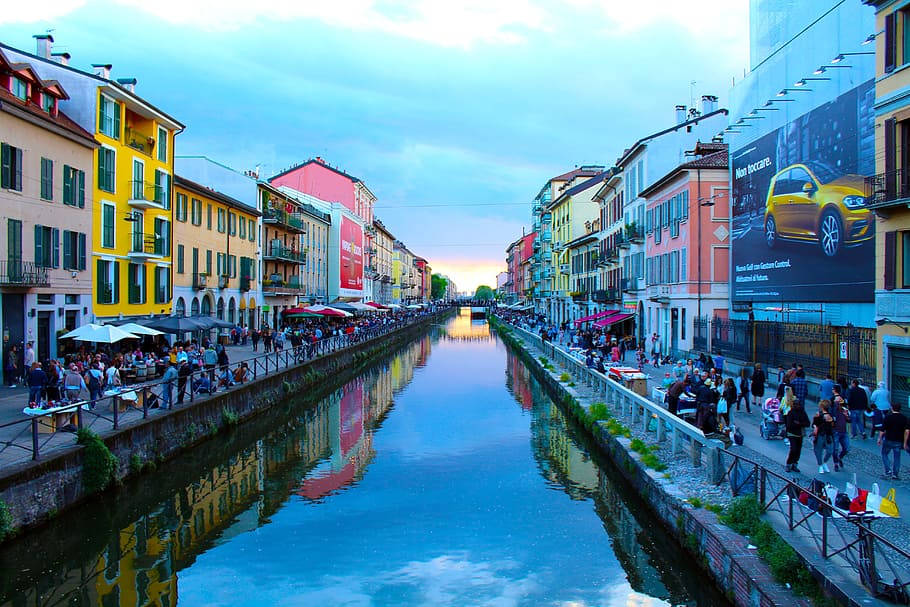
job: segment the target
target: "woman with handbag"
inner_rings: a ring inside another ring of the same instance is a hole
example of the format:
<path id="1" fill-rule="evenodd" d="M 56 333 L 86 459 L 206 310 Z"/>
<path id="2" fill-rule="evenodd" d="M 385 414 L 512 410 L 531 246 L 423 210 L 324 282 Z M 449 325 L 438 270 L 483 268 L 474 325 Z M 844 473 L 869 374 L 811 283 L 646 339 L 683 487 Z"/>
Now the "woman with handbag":
<path id="1" fill-rule="evenodd" d="M 819 469 L 818 468 L 819 475 L 831 471 L 826 462 L 832 458 L 833 454 L 833 432 L 834 420 L 829 411 L 831 404 L 829 400 L 823 400 L 819 402 L 819 409 L 812 421 L 813 431 L 813 448 Z"/>
<path id="2" fill-rule="evenodd" d="M 730 410 L 737 399 L 737 391 L 733 378 L 728 378 L 723 381 L 723 392 L 719 400 L 717 409 L 718 417 L 721 421 L 723 430 L 730 425 Z"/>
<path id="3" fill-rule="evenodd" d="M 762 367 L 761 363 L 756 363 L 751 378 L 751 390 L 753 405 L 757 407 L 760 411 L 765 390 L 766 377 Z M 747 412 L 750 412 L 748 406 L 747 407 Z"/>
<path id="4" fill-rule="evenodd" d="M 794 400 L 789 410 L 785 415 L 784 419 L 787 435 L 789 442 L 789 451 L 786 463 L 786 470 L 789 472 L 799 472 L 798 465 L 802 449 L 804 433 L 806 428 L 810 427 L 810 421 L 803 406 L 799 402 Z"/>

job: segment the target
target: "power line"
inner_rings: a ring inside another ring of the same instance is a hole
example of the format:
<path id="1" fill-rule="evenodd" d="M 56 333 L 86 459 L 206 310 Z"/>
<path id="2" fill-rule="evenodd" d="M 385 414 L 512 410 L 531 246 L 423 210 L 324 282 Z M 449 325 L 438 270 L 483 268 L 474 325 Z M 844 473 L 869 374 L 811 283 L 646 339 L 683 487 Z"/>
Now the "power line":
<path id="1" fill-rule="evenodd" d="M 532 202 L 522 202 L 518 203 L 433 203 L 421 204 L 393 205 L 387 206 L 380 203 L 376 204 L 375 208 L 379 210 L 401 208 L 419 208 L 442 207 L 455 207 L 459 206 L 478 207 L 486 207 L 493 208 L 501 206 L 532 206 Z"/>

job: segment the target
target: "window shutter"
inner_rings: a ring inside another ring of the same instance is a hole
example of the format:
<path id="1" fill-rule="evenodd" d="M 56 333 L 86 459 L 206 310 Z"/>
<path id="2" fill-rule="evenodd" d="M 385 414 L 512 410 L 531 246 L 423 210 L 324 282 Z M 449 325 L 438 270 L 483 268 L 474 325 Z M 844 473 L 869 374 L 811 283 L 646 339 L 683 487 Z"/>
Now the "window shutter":
<path id="1" fill-rule="evenodd" d="M 884 166 L 885 172 L 885 192 L 886 200 L 893 200 L 897 197 L 896 152 L 896 119 L 890 118 L 885 120 L 883 124 L 884 150 L 885 162 Z"/>
<path id="2" fill-rule="evenodd" d="M 22 190 L 22 150 L 18 148 L 14 148 L 15 165 L 14 168 L 14 178 L 13 189 L 20 191 Z"/>
<path id="3" fill-rule="evenodd" d="M 98 130 L 103 132 L 104 126 L 104 116 L 105 98 L 102 96 L 99 103 L 98 118 Z"/>
<path id="4" fill-rule="evenodd" d="M 105 167 L 105 148 L 101 147 L 98 150 L 98 157 L 97 180 L 99 189 L 106 190 Z"/>
<path id="5" fill-rule="evenodd" d="M 0 160 L 0 186 L 7 188 L 11 187 L 12 183 L 11 172 L 11 147 L 5 143 L 0 145 L 0 156 L 2 156 L 2 160 Z"/>
<path id="6" fill-rule="evenodd" d="M 78 255 L 77 270 L 84 270 L 87 268 L 86 259 L 86 233 L 78 233 Z"/>
<path id="7" fill-rule="evenodd" d="M 42 226 L 35 224 L 34 229 L 35 255 L 35 262 L 37 266 L 42 267 L 44 266 L 44 254 L 43 231 Z"/>
<path id="8" fill-rule="evenodd" d="M 60 230 L 55 227 L 52 231 L 52 249 L 53 253 L 52 258 L 52 265 L 55 269 L 60 267 L 60 245 L 59 240 L 60 234 Z"/>
<path id="9" fill-rule="evenodd" d="M 106 303 L 103 299 L 103 294 L 106 283 L 104 271 L 104 262 L 100 259 L 96 261 L 96 299 L 97 303 Z"/>
<path id="10" fill-rule="evenodd" d="M 896 287 L 896 253 L 897 231 L 887 231 L 885 235 L 884 262 L 884 290 L 894 290 Z M 904 260 L 904 263 L 910 263 L 910 260 Z"/>
<path id="11" fill-rule="evenodd" d="M 72 232 L 64 230 L 63 235 L 63 269 L 72 269 L 76 266 L 73 262 L 72 237 Z"/>
<path id="12" fill-rule="evenodd" d="M 119 303 L 120 287 L 120 261 L 113 261 L 113 274 L 112 299 L 112 303 Z"/>
<path id="13" fill-rule="evenodd" d="M 114 139 L 120 139 L 121 112 L 121 108 L 119 103 L 113 101 L 114 118 L 113 123 L 113 127 Z"/>
<path id="14" fill-rule="evenodd" d="M 138 266 L 138 274 L 141 278 L 140 303 L 147 303 L 147 267 L 144 263 Z"/>
<path id="15" fill-rule="evenodd" d="M 895 38 L 896 28 L 896 11 L 885 16 L 885 26 L 884 31 L 885 35 L 884 48 L 884 69 L 887 74 L 894 70 L 896 62 L 896 42 Z"/>
<path id="16" fill-rule="evenodd" d="M 63 204 L 76 204 L 76 199 L 73 195 L 74 192 L 73 183 L 74 172 L 72 168 L 67 165 L 64 165 L 63 170 Z"/>
<path id="17" fill-rule="evenodd" d="M 84 171 L 80 170 L 78 172 L 78 184 L 76 185 L 78 194 L 78 204 L 79 208 L 85 208 L 85 175 Z"/>

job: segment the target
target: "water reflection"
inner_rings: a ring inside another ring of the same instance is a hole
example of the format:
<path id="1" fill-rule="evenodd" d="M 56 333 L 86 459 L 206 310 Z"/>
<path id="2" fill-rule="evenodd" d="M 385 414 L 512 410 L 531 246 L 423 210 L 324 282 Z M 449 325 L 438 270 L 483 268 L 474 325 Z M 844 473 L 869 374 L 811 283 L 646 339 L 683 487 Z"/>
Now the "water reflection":
<path id="1" fill-rule="evenodd" d="M 447 341 L 484 342 L 492 342 L 494 338 L 489 324 L 484 319 L 471 319 L 471 307 L 463 307 L 458 309 L 456 316 L 449 322 L 445 325 L 444 332 Z"/>

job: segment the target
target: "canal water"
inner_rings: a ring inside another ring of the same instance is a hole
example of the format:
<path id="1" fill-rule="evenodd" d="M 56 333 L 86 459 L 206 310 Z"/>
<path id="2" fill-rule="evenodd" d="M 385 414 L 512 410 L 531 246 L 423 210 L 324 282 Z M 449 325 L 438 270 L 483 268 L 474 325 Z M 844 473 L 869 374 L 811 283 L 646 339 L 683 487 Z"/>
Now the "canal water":
<path id="1" fill-rule="evenodd" d="M 0 549 L 0 605 L 188 606 L 193 605 L 496 606 L 543 605 L 723 605 L 727 602 L 693 567 L 636 498 L 625 491 L 608 463 L 592 455 L 519 359 L 466 310 L 327 395 L 303 395 L 106 496 L 56 518 L 51 524 Z"/>

